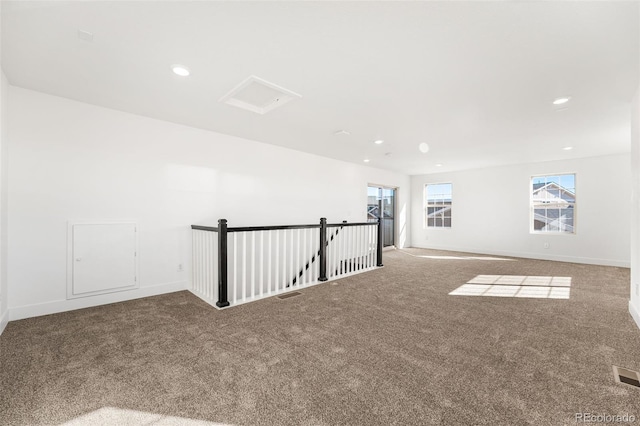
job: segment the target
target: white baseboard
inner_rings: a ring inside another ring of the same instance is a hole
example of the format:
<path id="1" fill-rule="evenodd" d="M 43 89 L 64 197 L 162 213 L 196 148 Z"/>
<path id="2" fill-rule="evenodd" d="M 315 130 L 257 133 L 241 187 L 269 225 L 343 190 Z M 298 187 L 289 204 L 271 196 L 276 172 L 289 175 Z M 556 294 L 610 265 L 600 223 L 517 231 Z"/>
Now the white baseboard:
<path id="1" fill-rule="evenodd" d="M 541 260 L 545 260 L 565 262 L 597 265 L 621 267 L 630 268 L 630 261 L 611 259 L 590 258 L 559 255 L 522 252 L 518 252 L 494 250 L 488 250 L 476 248 L 460 247 L 444 247 L 420 245 L 414 245 L 413 247 L 419 248 L 461 252 L 481 254 L 503 256 Z"/>
<path id="2" fill-rule="evenodd" d="M 186 290 L 188 286 L 187 281 L 180 281 L 150 286 L 119 292 L 66 300 L 62 300 L 37 304 L 14 307 L 9 309 L 9 319 L 10 321 L 68 311 L 125 301 L 179 291 Z"/>
<path id="3" fill-rule="evenodd" d="M 633 305 L 631 299 L 629 302 L 629 311 L 639 329 L 640 327 L 640 311 Z"/>
<path id="4" fill-rule="evenodd" d="M 6 311 L 0 316 L 0 336 L 8 323 L 9 319 L 9 313 L 10 312 Z"/>

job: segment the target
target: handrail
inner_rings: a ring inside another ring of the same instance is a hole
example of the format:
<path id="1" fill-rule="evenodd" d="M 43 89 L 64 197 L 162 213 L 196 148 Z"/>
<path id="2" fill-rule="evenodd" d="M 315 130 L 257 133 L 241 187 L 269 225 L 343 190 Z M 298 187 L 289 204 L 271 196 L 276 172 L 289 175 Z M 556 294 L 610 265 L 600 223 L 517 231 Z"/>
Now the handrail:
<path id="1" fill-rule="evenodd" d="M 320 228 L 320 224 L 312 224 L 308 225 L 291 225 L 269 226 L 261 226 L 239 227 L 227 228 L 227 232 L 238 232 L 261 231 L 279 230 L 294 229 L 307 229 Z"/>
<path id="2" fill-rule="evenodd" d="M 191 225 L 191 229 L 194 230 L 199 230 L 215 232 L 219 232 L 219 228 L 217 227 L 212 227 L 196 225 Z"/>
<path id="3" fill-rule="evenodd" d="M 319 224 L 309 224 L 307 225 L 288 225 L 266 226 L 233 227 L 228 227 L 226 232 L 241 232 L 264 231 L 278 230 L 299 229 L 317 229 L 322 226 Z M 326 228 L 340 228 L 354 226 L 378 226 L 377 220 L 376 222 L 362 222 L 346 223 L 348 222 L 330 224 L 326 224 Z M 213 227 L 197 225 L 191 225 L 191 228 L 195 230 L 199 230 L 215 232 L 219 232 L 219 227 Z"/>
<path id="4" fill-rule="evenodd" d="M 341 227 L 358 226 L 376 226 L 378 225 L 377 221 L 375 222 L 368 222 L 350 223 L 344 222 L 345 223 L 330 224 L 325 225 L 328 227 L 338 227 L 343 228 Z"/>

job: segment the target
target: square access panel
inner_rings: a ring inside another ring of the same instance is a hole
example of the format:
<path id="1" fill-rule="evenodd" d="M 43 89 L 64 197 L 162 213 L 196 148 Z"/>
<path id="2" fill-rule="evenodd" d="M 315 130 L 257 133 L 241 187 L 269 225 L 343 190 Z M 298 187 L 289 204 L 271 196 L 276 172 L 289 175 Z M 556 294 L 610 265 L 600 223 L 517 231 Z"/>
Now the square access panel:
<path id="1" fill-rule="evenodd" d="M 137 224 L 133 222 L 69 222 L 68 226 L 67 293 L 67 299 L 91 296 L 138 288 L 137 273 L 138 269 L 137 254 Z"/>
<path id="2" fill-rule="evenodd" d="M 264 114 L 291 101 L 302 97 L 301 95 L 260 78 L 252 75 L 246 79 L 221 98 L 220 102 L 254 112 L 260 114 Z"/>

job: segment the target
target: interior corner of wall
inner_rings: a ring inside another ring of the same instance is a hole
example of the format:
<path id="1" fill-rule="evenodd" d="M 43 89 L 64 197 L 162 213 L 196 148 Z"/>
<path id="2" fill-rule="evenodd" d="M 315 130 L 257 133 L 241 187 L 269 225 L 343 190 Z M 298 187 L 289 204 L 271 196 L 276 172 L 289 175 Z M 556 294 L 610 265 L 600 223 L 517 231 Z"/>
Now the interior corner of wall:
<path id="1" fill-rule="evenodd" d="M 4 330 L 8 323 L 9 316 L 8 314 L 8 310 L 5 309 L 4 311 L 0 312 L 0 335 L 2 334 Z"/>

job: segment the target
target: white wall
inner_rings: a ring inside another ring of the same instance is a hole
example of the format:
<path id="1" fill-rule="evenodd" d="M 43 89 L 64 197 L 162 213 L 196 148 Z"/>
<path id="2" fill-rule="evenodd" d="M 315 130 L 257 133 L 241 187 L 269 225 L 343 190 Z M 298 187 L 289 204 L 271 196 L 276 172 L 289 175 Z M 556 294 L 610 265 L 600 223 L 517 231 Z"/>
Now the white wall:
<path id="1" fill-rule="evenodd" d="M 634 96 L 632 112 L 631 159 L 631 164 L 632 176 L 631 183 L 632 187 L 631 208 L 631 272 L 630 295 L 629 310 L 636 323 L 640 328 L 640 87 Z"/>
<path id="2" fill-rule="evenodd" d="M 629 310 L 638 327 L 640 327 L 640 86 L 636 91 L 632 104 L 631 119 L 631 160 L 630 162 L 632 174 L 631 184 L 632 188 L 631 207 L 631 271 L 630 294 Z"/>
<path id="3" fill-rule="evenodd" d="M 630 220 L 628 205 L 631 192 L 629 154 L 602 157 L 535 163 L 412 177 L 412 226 L 411 241 L 414 246 L 472 252 L 606 265 L 629 266 Z M 576 235 L 543 235 L 530 233 L 529 189 L 531 176 L 535 175 L 576 173 Z M 424 228 L 423 193 L 425 183 L 451 182 L 453 187 L 452 229 Z M 545 241 L 551 246 L 547 249 L 543 248 Z"/>
<path id="4" fill-rule="evenodd" d="M 2 333 L 8 321 L 8 302 L 7 259 L 7 157 L 7 146 L 8 144 L 6 119 L 7 111 L 8 83 L 2 67 L 1 58 L 2 56 L 0 48 L 0 334 Z M 0 23 L 2 22 L 1 13 L 2 5 L 0 2 Z"/>
<path id="5" fill-rule="evenodd" d="M 7 221 L 8 217 L 7 208 L 7 196 L 8 192 L 7 187 L 7 147 L 8 143 L 7 130 L 7 106 L 8 90 L 9 86 L 5 75 L 0 67 L 0 334 L 2 333 L 9 319 L 8 312 L 8 296 L 7 263 Z"/>
<path id="6" fill-rule="evenodd" d="M 9 320 L 8 309 L 8 292 L 7 259 L 8 225 L 8 161 L 7 110 L 7 102 L 9 86 L 5 74 L 0 69 L 0 335 Z"/>
<path id="7" fill-rule="evenodd" d="M 346 220 L 351 222 L 366 220 L 367 183 L 375 183 L 400 187 L 398 197 L 402 239 L 408 246 L 408 212 L 410 177 L 399 174 L 316 156 L 274 146 L 98 107 L 10 86 L 9 135 L 11 158 L 9 172 L 9 264 L 10 320 L 186 288 L 190 266 L 190 224 L 216 225 L 218 218 L 227 218 L 230 226 L 317 223 L 322 215 L 332 222 Z M 140 290 L 66 301 L 67 222 L 77 220 L 136 220 L 139 224 Z M 186 266 L 185 272 L 177 272 L 178 263 Z"/>

